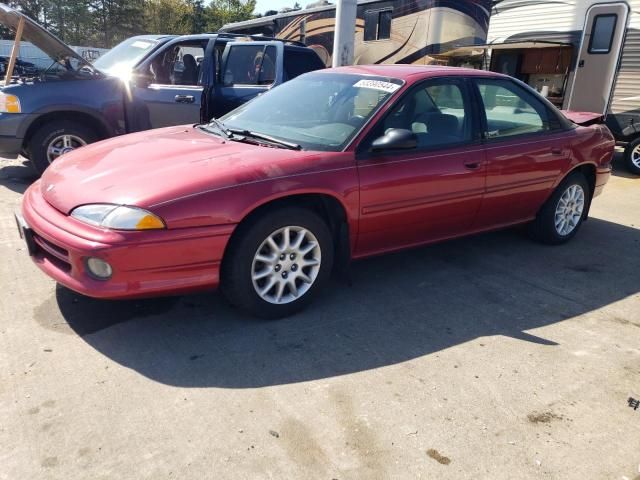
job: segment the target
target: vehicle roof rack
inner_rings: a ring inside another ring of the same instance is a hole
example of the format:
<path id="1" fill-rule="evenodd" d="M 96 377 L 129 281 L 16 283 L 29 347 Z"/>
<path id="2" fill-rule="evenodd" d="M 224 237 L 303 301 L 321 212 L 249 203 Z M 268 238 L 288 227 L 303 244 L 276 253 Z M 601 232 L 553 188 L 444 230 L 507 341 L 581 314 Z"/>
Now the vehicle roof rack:
<path id="1" fill-rule="evenodd" d="M 215 34 L 221 37 L 226 38 L 249 38 L 256 41 L 277 41 L 292 45 L 306 47 L 307 45 L 302 42 L 291 40 L 272 37 L 260 35 L 250 34 L 233 33 L 223 32 L 208 32 L 211 34 Z"/>

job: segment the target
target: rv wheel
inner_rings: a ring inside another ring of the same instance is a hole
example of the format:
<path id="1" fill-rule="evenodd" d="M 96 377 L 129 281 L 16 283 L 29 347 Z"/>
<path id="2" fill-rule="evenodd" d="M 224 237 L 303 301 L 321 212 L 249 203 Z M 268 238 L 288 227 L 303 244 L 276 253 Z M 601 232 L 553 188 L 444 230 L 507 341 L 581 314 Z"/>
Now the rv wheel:
<path id="1" fill-rule="evenodd" d="M 637 137 L 629 143 L 626 147 L 624 156 L 625 164 L 628 170 L 633 174 L 640 175 L 640 137 Z"/>

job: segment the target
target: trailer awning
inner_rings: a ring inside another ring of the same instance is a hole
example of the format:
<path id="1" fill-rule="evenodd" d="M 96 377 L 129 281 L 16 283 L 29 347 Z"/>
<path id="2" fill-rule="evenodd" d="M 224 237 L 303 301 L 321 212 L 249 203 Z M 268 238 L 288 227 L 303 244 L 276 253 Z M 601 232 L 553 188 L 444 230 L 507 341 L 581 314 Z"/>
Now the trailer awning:
<path id="1" fill-rule="evenodd" d="M 573 47 L 573 45 L 569 43 L 558 42 L 539 40 L 528 40 L 524 41 L 512 41 L 479 45 L 461 46 L 444 53 L 441 55 L 448 57 L 461 57 L 483 55 L 488 50 L 526 49 L 539 48 L 546 48 Z"/>

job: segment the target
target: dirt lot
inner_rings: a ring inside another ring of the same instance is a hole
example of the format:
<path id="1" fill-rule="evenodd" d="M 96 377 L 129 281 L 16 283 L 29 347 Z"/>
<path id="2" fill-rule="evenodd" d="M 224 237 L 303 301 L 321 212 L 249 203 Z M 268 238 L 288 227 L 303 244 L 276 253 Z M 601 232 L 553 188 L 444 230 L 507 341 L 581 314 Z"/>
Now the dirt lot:
<path id="1" fill-rule="evenodd" d="M 0 479 L 222 479 L 226 478 L 359 479 L 431 478 L 436 479 L 640 479 L 640 411 L 629 407 L 628 397 L 640 398 L 640 179 L 615 175 L 603 195 L 595 201 L 591 217 L 572 244 L 549 248 L 531 243 L 517 230 L 500 231 L 354 264 L 352 286 L 336 278 L 322 299 L 302 315 L 276 322 L 256 321 L 231 310 L 216 293 L 145 301 L 109 302 L 86 299 L 54 284 L 30 263 L 11 216 L 33 176 L 21 161 L 1 161 L 0 172 Z"/>

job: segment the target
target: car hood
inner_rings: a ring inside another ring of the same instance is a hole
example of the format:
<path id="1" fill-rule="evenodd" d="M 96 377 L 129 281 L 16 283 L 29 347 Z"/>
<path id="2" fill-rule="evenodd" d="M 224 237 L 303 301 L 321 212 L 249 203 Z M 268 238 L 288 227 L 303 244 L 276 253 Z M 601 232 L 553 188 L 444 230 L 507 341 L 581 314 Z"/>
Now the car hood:
<path id="1" fill-rule="evenodd" d="M 44 173 L 40 186 L 43 195 L 49 204 L 66 215 L 79 205 L 98 203 L 132 205 L 150 209 L 209 191 L 292 174 L 326 168 L 330 158 L 325 154 L 266 147 L 232 141 L 228 141 L 190 126 L 182 126 L 148 131 L 119 137 L 90 145 L 67 154 L 54 162 Z"/>
<path id="2" fill-rule="evenodd" d="M 74 58 L 83 63 L 89 65 L 89 63 L 84 59 L 69 46 L 41 26 L 30 18 L 18 11 L 0 2 L 0 23 L 9 28 L 15 32 L 21 19 L 25 21 L 22 39 L 30 42 L 48 55 L 54 60 L 60 60 L 69 57 Z"/>

